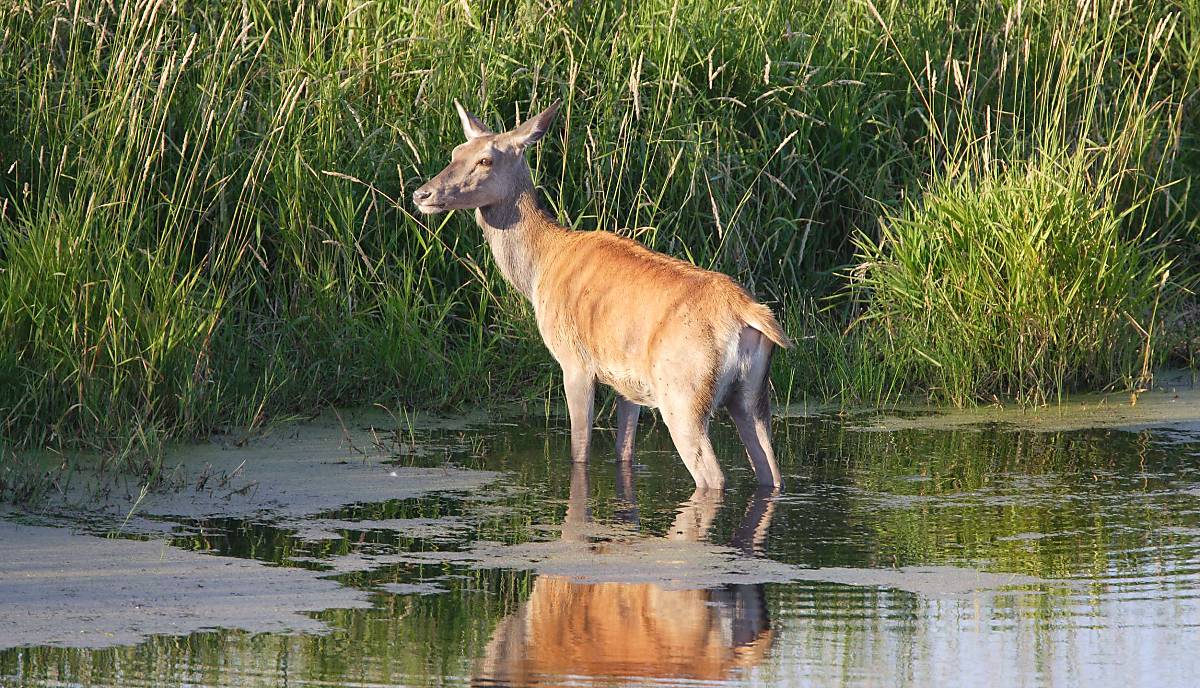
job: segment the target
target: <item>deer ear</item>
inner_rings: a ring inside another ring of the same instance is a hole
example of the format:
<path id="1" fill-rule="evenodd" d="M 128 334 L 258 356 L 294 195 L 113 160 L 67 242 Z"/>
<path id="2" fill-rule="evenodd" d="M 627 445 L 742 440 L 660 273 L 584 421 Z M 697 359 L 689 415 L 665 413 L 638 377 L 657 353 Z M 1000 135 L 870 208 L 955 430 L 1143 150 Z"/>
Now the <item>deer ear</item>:
<path id="1" fill-rule="evenodd" d="M 556 99 L 549 107 L 512 130 L 509 134 L 511 140 L 523 149 L 537 142 L 545 135 L 554 119 L 562 103 L 561 99 Z"/>
<path id="2" fill-rule="evenodd" d="M 465 109 L 459 101 L 455 98 L 454 103 L 461 122 L 465 136 L 469 140 L 493 134 L 494 133 L 476 117 Z"/>

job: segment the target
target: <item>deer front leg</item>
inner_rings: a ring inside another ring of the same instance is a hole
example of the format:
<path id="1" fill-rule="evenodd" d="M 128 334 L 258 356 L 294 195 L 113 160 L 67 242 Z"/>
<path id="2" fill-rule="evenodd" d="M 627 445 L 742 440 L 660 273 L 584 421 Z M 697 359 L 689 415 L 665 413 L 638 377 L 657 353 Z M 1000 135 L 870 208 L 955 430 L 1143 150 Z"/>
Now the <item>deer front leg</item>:
<path id="1" fill-rule="evenodd" d="M 638 420 L 641 406 L 619 395 L 616 404 L 616 449 L 618 462 L 632 462 L 634 451 L 634 445 Z"/>
<path id="2" fill-rule="evenodd" d="M 564 366 L 563 371 L 565 392 L 571 423 L 571 453 L 573 462 L 586 462 L 588 458 L 590 438 L 592 426 L 595 378 L 591 372 L 580 367 Z"/>

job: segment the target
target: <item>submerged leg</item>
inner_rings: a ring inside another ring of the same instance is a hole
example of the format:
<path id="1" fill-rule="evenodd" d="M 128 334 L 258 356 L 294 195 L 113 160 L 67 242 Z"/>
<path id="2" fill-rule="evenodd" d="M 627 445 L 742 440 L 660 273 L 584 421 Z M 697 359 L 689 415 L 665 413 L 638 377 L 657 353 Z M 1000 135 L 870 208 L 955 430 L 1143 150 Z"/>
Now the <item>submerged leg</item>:
<path id="1" fill-rule="evenodd" d="M 729 544 L 750 556 L 759 556 L 764 554 L 769 529 L 776 506 L 776 500 L 780 490 L 767 486 L 760 486 L 753 493 L 742 520 L 734 531 Z"/>
<path id="2" fill-rule="evenodd" d="M 619 461 L 616 465 L 616 493 L 618 505 L 614 510 L 615 517 L 619 520 L 637 526 L 639 522 L 639 515 L 636 494 L 636 490 L 631 461 Z"/>
<path id="3" fill-rule="evenodd" d="M 662 414 L 676 448 L 698 488 L 724 489 L 724 478 L 708 435 L 707 420 L 706 415 L 700 415 L 690 410 L 672 405 L 661 408 Z"/>
<path id="4" fill-rule="evenodd" d="M 758 483 L 763 486 L 782 487 L 782 478 L 772 449 L 770 437 L 770 412 L 760 408 L 751 410 L 732 402 L 728 408 L 730 415 L 734 422 L 741 440 L 744 444 Z"/>
<path id="5" fill-rule="evenodd" d="M 724 494 L 721 490 L 702 488 L 697 488 L 689 499 L 678 506 L 676 517 L 666 537 L 671 540 L 697 542 L 706 538 L 710 529 L 723 502 Z"/>
<path id="6" fill-rule="evenodd" d="M 587 463 L 573 462 L 571 469 L 571 478 L 567 511 L 562 526 L 562 540 L 579 542 L 586 539 L 587 526 L 591 521 L 589 481 Z"/>
<path id="7" fill-rule="evenodd" d="M 637 425 L 641 406 L 618 395 L 616 406 L 616 450 L 618 461 L 623 462 L 632 462 Z"/>

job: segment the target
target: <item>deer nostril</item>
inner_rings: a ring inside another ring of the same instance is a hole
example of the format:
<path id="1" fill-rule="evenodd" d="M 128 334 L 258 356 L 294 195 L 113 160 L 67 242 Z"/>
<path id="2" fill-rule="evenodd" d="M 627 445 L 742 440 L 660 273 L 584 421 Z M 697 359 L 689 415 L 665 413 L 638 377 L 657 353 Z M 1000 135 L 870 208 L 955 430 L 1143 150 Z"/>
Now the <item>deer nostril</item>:
<path id="1" fill-rule="evenodd" d="M 432 192 L 427 190 L 419 189 L 414 194 L 414 199 L 419 201 L 427 199 L 432 196 Z"/>

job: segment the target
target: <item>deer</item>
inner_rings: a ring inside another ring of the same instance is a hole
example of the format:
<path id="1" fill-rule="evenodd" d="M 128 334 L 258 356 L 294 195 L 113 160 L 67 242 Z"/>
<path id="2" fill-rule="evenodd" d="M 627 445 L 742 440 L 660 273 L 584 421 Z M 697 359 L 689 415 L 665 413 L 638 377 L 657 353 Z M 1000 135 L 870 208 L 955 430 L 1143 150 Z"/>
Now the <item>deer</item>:
<path id="1" fill-rule="evenodd" d="M 502 277 L 531 304 L 539 332 L 547 349 L 560 366 L 569 418 L 572 461 L 588 462 L 597 381 L 616 390 L 616 440 L 618 461 L 631 462 L 641 407 L 657 408 L 675 447 L 698 488 L 722 490 L 726 483 L 709 436 L 709 421 L 719 408 L 728 410 L 759 485 L 783 486 L 771 441 L 770 366 L 775 347 L 789 348 L 792 342 L 771 312 L 728 276 L 652 250 L 634 240 L 612 232 L 572 230 L 560 224 L 540 206 L 525 152 L 546 135 L 561 106 L 561 99 L 507 132 L 495 133 L 456 99 L 454 103 L 466 141 L 454 147 L 446 167 L 412 193 L 415 207 L 424 214 L 472 209 Z"/>

